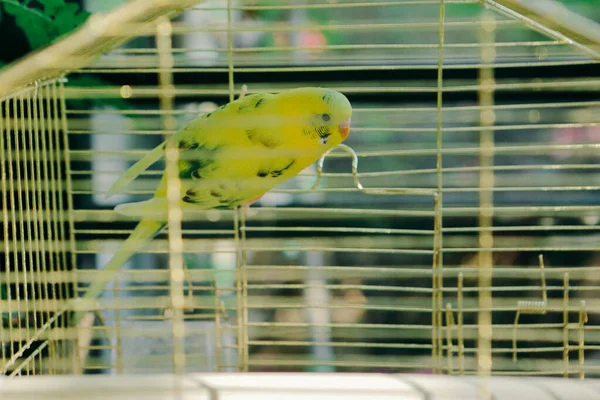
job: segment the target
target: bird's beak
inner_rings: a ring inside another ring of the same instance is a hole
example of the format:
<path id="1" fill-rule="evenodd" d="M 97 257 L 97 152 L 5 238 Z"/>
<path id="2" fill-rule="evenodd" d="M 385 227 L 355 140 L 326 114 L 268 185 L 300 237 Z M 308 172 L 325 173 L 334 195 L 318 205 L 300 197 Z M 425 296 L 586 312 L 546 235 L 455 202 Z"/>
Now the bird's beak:
<path id="1" fill-rule="evenodd" d="M 351 118 L 348 118 L 340 123 L 338 127 L 339 130 L 343 141 L 344 140 L 345 140 L 349 134 L 350 130 L 350 128 Z"/>

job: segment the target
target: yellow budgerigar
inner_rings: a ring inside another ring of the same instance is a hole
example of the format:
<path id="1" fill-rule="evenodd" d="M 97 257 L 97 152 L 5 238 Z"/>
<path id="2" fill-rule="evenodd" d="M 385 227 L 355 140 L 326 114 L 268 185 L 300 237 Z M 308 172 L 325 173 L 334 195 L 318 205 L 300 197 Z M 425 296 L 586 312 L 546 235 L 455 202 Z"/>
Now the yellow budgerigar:
<path id="1" fill-rule="evenodd" d="M 246 96 L 196 118 L 137 162 L 116 181 L 109 191 L 109 195 L 120 192 L 142 172 L 164 156 L 168 141 L 179 149 L 179 176 L 181 181 L 180 204 L 182 209 L 193 208 L 203 210 L 221 207 L 234 207 L 251 203 L 268 191 L 294 176 L 321 157 L 324 153 L 344 141 L 349 134 L 352 108 L 347 98 L 339 92 L 327 89 L 310 87 L 290 90 L 275 94 L 255 94 Z M 166 225 L 167 197 L 167 180 L 164 174 L 151 200 L 120 205 L 114 209 L 121 214 L 140 217 L 141 221 L 104 268 L 103 272 L 88 288 L 84 296 L 89 301 L 99 296 L 107 282 L 121 265 L 127 261 L 135 252 L 158 234 Z M 79 321 L 81 313 L 75 317 L 75 324 Z"/>

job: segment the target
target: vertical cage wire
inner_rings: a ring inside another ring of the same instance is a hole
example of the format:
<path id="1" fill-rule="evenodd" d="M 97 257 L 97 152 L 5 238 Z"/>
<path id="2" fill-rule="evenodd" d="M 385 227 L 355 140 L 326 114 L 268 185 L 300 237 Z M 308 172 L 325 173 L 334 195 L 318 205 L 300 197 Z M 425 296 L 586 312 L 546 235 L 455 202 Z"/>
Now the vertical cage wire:
<path id="1" fill-rule="evenodd" d="M 437 349 L 437 354 L 433 354 L 437 363 L 442 363 L 442 314 L 443 292 L 443 242 L 442 229 L 443 221 L 442 217 L 443 197 L 442 150 L 443 146 L 443 96 L 442 92 L 444 85 L 443 80 L 445 25 L 445 1 L 441 0 L 439 10 L 439 45 L 437 67 L 436 120 L 437 118 L 436 135 L 436 187 L 437 191 L 434 200 L 435 210 L 434 233 L 433 285 L 435 291 L 433 294 L 433 304 L 432 308 L 436 311 L 436 315 L 432 315 L 432 321 L 435 321 L 432 336 L 432 353 Z M 433 367 L 433 371 L 437 372 L 438 368 Z"/>
<path id="2" fill-rule="evenodd" d="M 63 184 L 68 178 L 64 156 L 66 146 L 64 130 L 60 125 L 61 104 L 60 82 L 47 80 L 2 99 L 1 109 L 2 143 L 0 147 L 3 184 L 2 188 L 3 244 L 1 279 L 0 280 L 2 328 L 0 332 L 0 342 L 2 358 L 1 373 L 11 376 L 64 373 L 73 370 L 67 358 L 72 342 L 65 334 L 66 318 L 64 303 L 70 296 L 72 286 L 66 275 L 74 268 L 70 262 L 68 217 L 70 213 Z"/>
<path id="3" fill-rule="evenodd" d="M 175 374 L 182 374 L 185 369 L 185 354 L 184 345 L 185 329 L 183 312 L 184 306 L 184 276 L 182 250 L 183 252 L 183 243 L 181 235 L 181 217 L 182 213 L 179 196 L 181 185 L 178 169 L 179 157 L 179 150 L 174 142 L 169 142 L 165 153 L 166 168 L 165 172 L 167 181 L 168 219 L 169 268 L 170 274 L 170 302 L 173 331 L 173 365 Z M 172 28 L 170 20 L 162 16 L 157 22 L 157 34 L 156 39 L 159 58 L 159 65 L 162 71 L 159 77 L 159 84 L 161 88 L 160 107 L 162 113 L 162 124 L 164 130 L 176 130 L 176 119 L 171 115 L 173 106 L 173 94 L 172 73 L 173 65 L 171 32 Z"/>
<path id="4" fill-rule="evenodd" d="M 491 393 L 489 385 L 489 378 L 493 369 L 492 360 L 492 342 L 493 334 L 492 319 L 493 295 L 490 289 L 492 282 L 493 259 L 491 250 L 494 246 L 493 235 L 491 229 L 493 223 L 494 187 L 493 159 L 494 133 L 490 128 L 494 125 L 495 115 L 493 109 L 493 87 L 495 82 L 492 69 L 488 67 L 482 67 L 479 74 L 479 82 L 480 124 L 482 128 L 480 135 L 480 147 L 479 162 L 481 169 L 479 173 L 479 215 L 478 220 L 480 229 L 479 233 L 478 274 L 478 289 L 479 293 L 478 302 L 479 312 L 477 318 L 478 331 L 477 352 L 477 374 L 482 378 L 480 382 L 480 397 L 484 399 L 491 399 Z M 489 13 L 483 13 L 481 17 L 481 61 L 483 65 L 493 64 L 495 60 L 495 50 L 490 44 L 494 43 L 495 20 L 493 15 Z"/>

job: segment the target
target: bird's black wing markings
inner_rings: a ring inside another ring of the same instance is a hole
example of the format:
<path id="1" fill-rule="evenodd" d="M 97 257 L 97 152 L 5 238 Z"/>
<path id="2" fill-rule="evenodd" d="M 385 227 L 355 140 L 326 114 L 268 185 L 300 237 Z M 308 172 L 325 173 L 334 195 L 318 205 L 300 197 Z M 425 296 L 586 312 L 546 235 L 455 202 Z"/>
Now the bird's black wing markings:
<path id="1" fill-rule="evenodd" d="M 270 171 L 269 169 L 261 168 L 260 168 L 257 173 L 257 176 L 263 178 L 261 177 L 266 177 L 268 176 Z"/>
<path id="2" fill-rule="evenodd" d="M 252 109 L 260 107 L 263 103 L 264 99 L 264 95 L 260 94 L 254 94 L 243 97 L 240 102 L 238 106 L 238 112 L 244 112 L 252 110 Z"/>
<path id="3" fill-rule="evenodd" d="M 264 146 L 271 149 L 277 147 L 278 143 L 278 141 L 273 137 L 267 137 L 261 136 L 260 143 Z"/>
<path id="4" fill-rule="evenodd" d="M 180 151 L 179 172 L 179 176 L 181 180 L 192 179 L 200 179 L 204 176 L 202 175 L 213 170 L 217 151 L 218 153 L 219 147 L 217 146 L 212 147 L 200 143 L 191 139 L 182 139 L 178 144 Z"/>
<path id="5" fill-rule="evenodd" d="M 200 159 L 198 160 L 188 160 L 179 162 L 180 169 L 179 173 L 179 177 L 181 180 L 192 179 L 200 179 L 203 177 L 203 173 L 205 173 L 214 165 L 214 160 L 210 159 Z"/>
<path id="6" fill-rule="evenodd" d="M 292 166 L 295 162 L 295 160 L 291 160 L 286 166 L 280 169 L 274 170 L 272 170 L 270 174 L 271 174 L 272 177 L 276 178 L 280 176 L 286 171 L 290 168 L 292 167 Z"/>
<path id="7" fill-rule="evenodd" d="M 183 201 L 190 204 L 198 204 L 197 197 L 197 192 L 195 188 L 191 188 L 186 191 L 186 195 L 182 198 L 182 202 Z"/>
<path id="8" fill-rule="evenodd" d="M 295 162 L 295 160 L 291 160 L 287 165 L 282 168 L 278 169 L 270 169 L 266 167 L 261 167 L 257 172 L 257 176 L 262 178 L 270 176 L 271 177 L 275 178 L 279 177 L 286 171 L 290 168 L 292 167 Z"/>
<path id="9" fill-rule="evenodd" d="M 247 129 L 246 132 L 248 138 L 251 142 L 256 144 L 257 140 L 257 130 L 255 129 Z"/>
<path id="10" fill-rule="evenodd" d="M 187 203 L 199 205 L 208 203 L 213 204 L 215 199 L 218 203 L 214 208 L 230 208 L 234 207 L 244 199 L 229 195 L 228 197 L 224 192 L 216 189 L 210 189 L 208 193 L 214 200 L 202 196 L 201 194 L 206 192 L 201 192 L 196 188 L 191 188 L 186 191 L 186 195 L 184 196 L 182 200 Z M 220 189 L 225 189 L 224 185 L 220 185 Z"/>
<path id="11" fill-rule="evenodd" d="M 211 201 L 206 197 L 205 192 L 201 191 L 196 187 L 192 187 L 187 190 L 184 197 L 183 196 L 182 201 L 191 204 L 199 205 L 204 204 Z M 212 190 L 208 193 L 213 197 L 220 199 L 221 193 Z"/>
<path id="12" fill-rule="evenodd" d="M 199 148 L 201 144 L 196 141 L 189 139 L 183 139 L 179 141 L 178 146 L 179 150 L 181 151 L 194 150 Z"/>
<path id="13" fill-rule="evenodd" d="M 221 205 L 229 204 L 230 200 L 229 199 L 224 197 L 223 193 L 215 190 L 213 189 L 214 190 L 210 190 L 209 194 L 213 197 L 217 199 Z"/>

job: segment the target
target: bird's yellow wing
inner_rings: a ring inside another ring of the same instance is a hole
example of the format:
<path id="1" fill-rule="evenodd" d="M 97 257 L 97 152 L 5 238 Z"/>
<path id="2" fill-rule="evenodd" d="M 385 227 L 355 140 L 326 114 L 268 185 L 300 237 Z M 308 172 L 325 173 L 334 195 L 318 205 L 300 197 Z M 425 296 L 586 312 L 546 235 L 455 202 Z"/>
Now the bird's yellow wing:
<path id="1" fill-rule="evenodd" d="M 233 102 L 216 110 L 189 124 L 173 138 L 180 151 L 179 176 L 182 181 L 181 202 L 203 209 L 222 207 L 230 208 L 244 203 L 259 196 L 290 177 L 312 161 L 299 163 L 294 155 L 294 146 L 284 147 L 280 117 L 273 115 L 273 107 L 265 107 L 273 98 L 273 94 L 254 94 Z M 165 196 L 167 188 L 164 179 L 156 193 L 157 197 Z"/>

